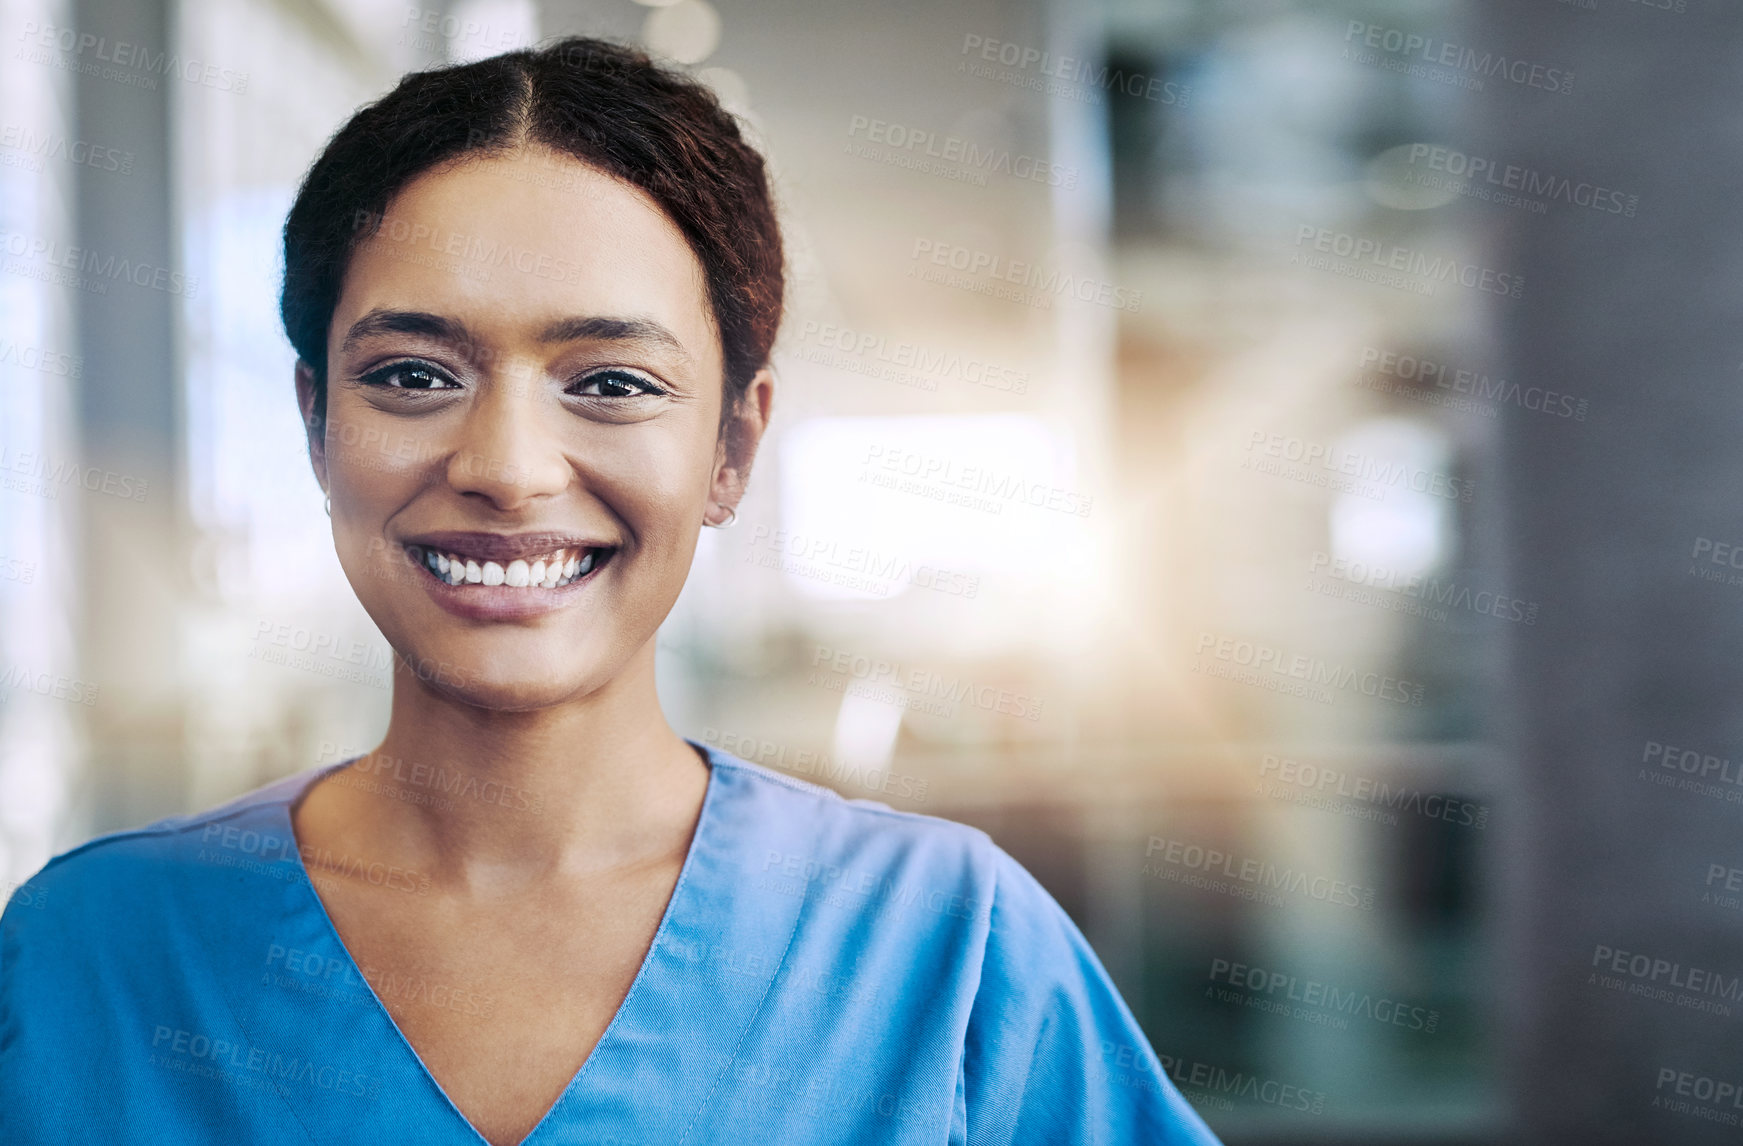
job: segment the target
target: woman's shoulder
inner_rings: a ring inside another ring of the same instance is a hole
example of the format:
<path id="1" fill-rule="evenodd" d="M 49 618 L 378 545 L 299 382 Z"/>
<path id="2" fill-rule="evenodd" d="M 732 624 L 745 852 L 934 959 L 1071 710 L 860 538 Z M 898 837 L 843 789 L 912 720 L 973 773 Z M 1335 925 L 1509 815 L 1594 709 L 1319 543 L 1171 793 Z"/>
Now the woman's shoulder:
<path id="1" fill-rule="evenodd" d="M 1042 930 L 1055 930 L 1065 917 L 1061 908 L 1030 872 L 979 828 L 935 815 L 896 809 L 877 800 L 845 797 L 831 790 L 711 748 L 711 761 L 749 810 L 744 823 L 759 844 L 752 862 L 760 872 L 848 886 L 871 884 L 894 873 L 923 880 L 929 887 L 944 888 L 979 907 L 975 914 L 996 927 L 1024 921 Z"/>
<path id="2" fill-rule="evenodd" d="M 277 827 L 277 810 L 308 782 L 311 774 L 301 773 L 260 787 L 223 803 L 201 811 L 164 817 L 141 826 L 103 833 L 57 854 L 13 892 L 7 910 L 7 923 L 26 927 L 33 921 L 102 927 L 120 912 L 128 915 L 150 906 L 174 887 L 184 892 L 200 882 L 201 873 L 217 878 L 240 869 L 264 870 L 267 865 L 282 864 L 296 854 L 294 840 Z"/>
<path id="3" fill-rule="evenodd" d="M 872 842 L 901 849 L 921 848 L 987 863 L 995 862 L 998 847 L 985 832 L 973 826 L 926 813 L 898 809 L 878 800 L 844 796 L 830 789 L 747 760 L 717 748 L 709 748 L 711 762 L 739 798 L 755 807 L 763 818 L 840 845 L 862 845 Z"/>

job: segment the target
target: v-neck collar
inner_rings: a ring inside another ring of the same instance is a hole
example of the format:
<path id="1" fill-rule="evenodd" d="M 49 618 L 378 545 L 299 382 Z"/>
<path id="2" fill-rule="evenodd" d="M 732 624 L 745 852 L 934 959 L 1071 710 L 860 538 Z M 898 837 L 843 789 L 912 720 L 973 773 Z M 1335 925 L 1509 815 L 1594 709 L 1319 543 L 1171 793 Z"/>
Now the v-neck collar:
<path id="1" fill-rule="evenodd" d="M 663 949 L 679 919 L 685 917 L 699 856 L 711 850 L 723 783 L 716 753 L 712 748 L 685 738 L 703 757 L 709 769 L 708 782 L 685 858 L 658 926 L 625 997 L 579 1068 L 518 1146 L 538 1146 L 549 1128 L 565 1122 L 565 1108 L 575 1103 L 585 1081 L 597 1072 L 595 1064 L 613 1056 L 624 1028 L 635 1023 L 639 1002 L 661 971 Z M 383 1025 L 398 1045 L 386 1052 L 415 1064 L 415 1072 L 453 1113 L 457 1131 L 473 1146 L 489 1146 L 486 1140 L 439 1083 L 366 978 L 339 933 L 313 883 L 296 841 L 291 809 L 317 782 L 355 762 L 355 758 L 310 773 L 302 784 L 286 785 L 260 807 L 271 829 L 283 833 L 290 846 L 286 862 L 294 865 L 295 878 L 286 882 L 302 886 L 287 888 L 285 914 L 287 921 L 300 913 L 314 919 L 319 940 L 338 954 L 367 995 L 368 1020 Z M 254 1008 L 236 1006 L 243 1001 L 232 996 L 232 1009 L 240 1020 L 244 1013 L 265 1024 Z M 293 1092 L 284 1096 L 290 1102 L 303 1096 Z M 376 1047 L 371 1053 L 378 1058 L 384 1051 Z M 347 1005 L 327 1000 L 327 1006 Z"/>

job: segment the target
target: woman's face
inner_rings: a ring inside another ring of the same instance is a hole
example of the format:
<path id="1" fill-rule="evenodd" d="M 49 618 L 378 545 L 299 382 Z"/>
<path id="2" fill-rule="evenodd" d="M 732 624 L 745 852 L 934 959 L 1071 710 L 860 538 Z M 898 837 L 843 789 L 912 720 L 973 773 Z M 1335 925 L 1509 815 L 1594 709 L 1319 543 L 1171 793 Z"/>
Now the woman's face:
<path id="1" fill-rule="evenodd" d="M 329 331 L 327 421 L 314 461 L 330 496 L 337 553 L 350 583 L 390 643 L 430 687 L 491 709 L 527 709 L 585 695 L 607 683 L 651 640 L 686 580 L 701 523 L 718 518 L 722 360 L 701 266 L 676 225 L 642 191 L 548 150 L 521 150 L 502 156 L 469 159 L 422 175 L 394 198 L 379 229 L 353 254 Z M 298 376 L 307 410 L 309 378 Z"/>

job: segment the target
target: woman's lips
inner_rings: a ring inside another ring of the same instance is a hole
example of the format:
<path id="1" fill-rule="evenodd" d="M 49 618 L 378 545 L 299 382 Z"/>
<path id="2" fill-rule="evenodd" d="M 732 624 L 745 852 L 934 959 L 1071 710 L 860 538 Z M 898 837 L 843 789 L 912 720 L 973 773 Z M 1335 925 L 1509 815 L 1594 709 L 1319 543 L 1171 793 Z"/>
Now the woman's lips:
<path id="1" fill-rule="evenodd" d="M 539 615 L 567 606 L 577 594 L 615 556 L 616 548 L 567 546 L 496 561 L 479 553 L 409 544 L 404 549 L 410 561 L 424 571 L 423 583 L 436 603 L 450 613 L 472 619 L 503 620 Z"/>
<path id="2" fill-rule="evenodd" d="M 616 544 L 608 539 L 566 532 L 535 531 L 513 534 L 473 531 L 433 531 L 403 538 L 400 543 L 409 549 L 431 550 L 481 562 L 492 561 L 505 566 L 515 559 L 530 560 L 537 556 L 548 555 L 560 549 L 575 551 L 616 548 Z"/>

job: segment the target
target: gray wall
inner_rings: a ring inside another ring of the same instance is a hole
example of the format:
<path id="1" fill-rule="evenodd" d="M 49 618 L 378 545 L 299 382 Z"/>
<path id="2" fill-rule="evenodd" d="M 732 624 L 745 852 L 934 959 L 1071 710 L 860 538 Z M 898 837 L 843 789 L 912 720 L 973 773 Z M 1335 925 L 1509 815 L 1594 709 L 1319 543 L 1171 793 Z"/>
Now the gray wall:
<path id="1" fill-rule="evenodd" d="M 1743 544 L 1743 387 L 1739 386 L 1743 270 L 1743 8 L 1691 0 L 1685 13 L 1603 0 L 1601 10 L 1486 0 L 1475 6 L 1470 41 L 1515 58 L 1573 66 L 1576 91 L 1564 97 L 1515 86 L 1471 102 L 1473 148 L 1640 196 L 1636 217 L 1582 209 L 1520 216 L 1490 238 L 1527 277 L 1526 300 L 1499 317 L 1503 355 L 1518 378 L 1590 400 L 1589 420 L 1515 419 L 1504 425 L 1495 478 L 1507 494 L 1490 549 L 1521 594 L 1546 603 L 1541 624 L 1514 632 L 1505 716 L 1517 767 L 1509 847 L 1496 866 L 1508 909 L 1503 1008 L 1518 1141 L 1545 1144 L 1736 1142 L 1739 1130 L 1654 1101 L 1699 1104 L 1696 1078 L 1743 1083 L 1743 1004 L 1723 998 L 1743 975 L 1743 912 L 1706 897 L 1710 865 L 1743 866 L 1742 786 L 1710 776 L 1720 796 L 1661 785 L 1684 775 L 1646 757 L 1649 743 L 1677 745 L 1743 763 L 1743 585 L 1709 581 L 1691 572 L 1743 573 L 1694 556 L 1699 540 Z M 1599 947 L 1665 961 L 1643 976 L 1619 971 Z M 1722 975 L 1713 992 L 1677 988 L 1695 969 Z M 1729 1018 L 1677 1004 L 1678 994 L 1728 1005 Z M 1668 988 L 1672 1001 L 1628 992 Z M 1691 1075 L 1659 1087 L 1662 1070 Z"/>

